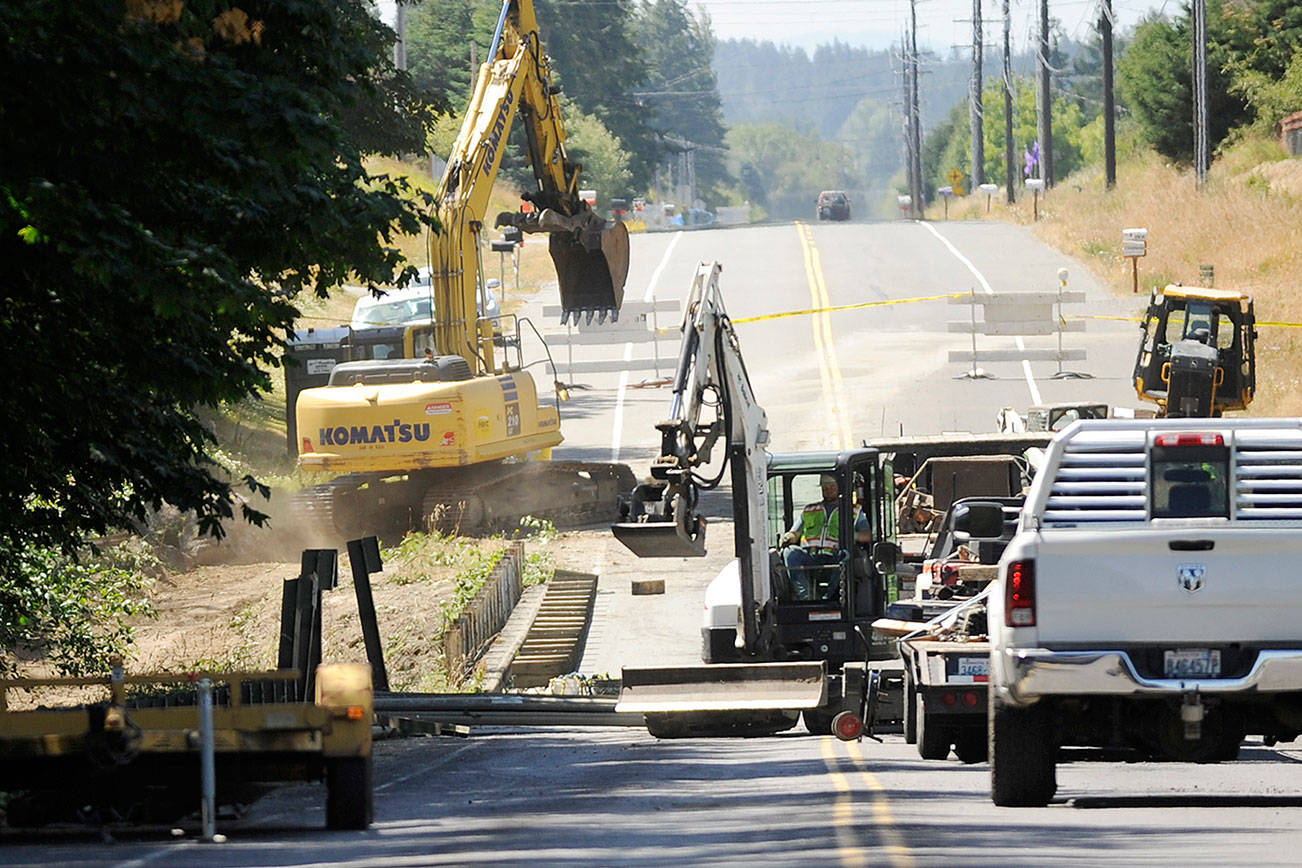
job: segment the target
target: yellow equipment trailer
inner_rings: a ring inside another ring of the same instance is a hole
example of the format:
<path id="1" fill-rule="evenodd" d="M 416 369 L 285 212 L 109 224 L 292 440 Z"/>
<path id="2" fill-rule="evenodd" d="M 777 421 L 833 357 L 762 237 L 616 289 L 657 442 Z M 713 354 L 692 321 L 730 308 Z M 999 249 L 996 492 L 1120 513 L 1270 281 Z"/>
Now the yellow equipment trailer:
<path id="1" fill-rule="evenodd" d="M 100 822 L 125 821 L 171 822 L 200 809 L 201 713 L 194 686 L 203 678 L 213 684 L 212 731 L 215 775 L 215 804 L 247 804 L 277 785 L 322 779 L 326 786 L 326 827 L 364 829 L 371 823 L 373 810 L 372 746 L 373 696 L 369 665 L 334 663 L 317 667 L 314 701 L 300 701 L 294 694 L 300 674 L 295 670 L 249 673 L 200 673 L 128 676 L 119 665 L 105 678 L 0 679 L 0 789 L 10 795 L 4 810 L 8 826 L 39 825 L 92 813 Z M 106 691 L 107 695 L 84 705 L 11 709 L 17 693 L 51 688 Z"/>

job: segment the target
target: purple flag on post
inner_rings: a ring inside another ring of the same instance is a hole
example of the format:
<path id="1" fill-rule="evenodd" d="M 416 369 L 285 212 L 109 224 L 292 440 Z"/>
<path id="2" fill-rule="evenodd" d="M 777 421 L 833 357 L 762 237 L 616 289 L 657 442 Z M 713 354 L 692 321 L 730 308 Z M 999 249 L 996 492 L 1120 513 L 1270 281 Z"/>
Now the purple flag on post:
<path id="1" fill-rule="evenodd" d="M 1028 178 L 1033 175 L 1035 167 L 1040 163 L 1040 147 L 1037 139 L 1024 153 L 1024 159 L 1025 163 L 1024 172 L 1024 176 Z"/>

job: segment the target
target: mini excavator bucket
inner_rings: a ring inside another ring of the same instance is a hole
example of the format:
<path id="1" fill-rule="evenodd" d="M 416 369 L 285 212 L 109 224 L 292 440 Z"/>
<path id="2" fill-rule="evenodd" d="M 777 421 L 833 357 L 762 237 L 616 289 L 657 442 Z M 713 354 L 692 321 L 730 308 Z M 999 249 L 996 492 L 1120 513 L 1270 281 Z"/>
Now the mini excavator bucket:
<path id="1" fill-rule="evenodd" d="M 638 557 L 702 557 L 706 554 L 705 543 L 705 520 L 698 518 L 694 532 L 689 532 L 673 521 L 641 522 L 624 522 L 611 525 L 611 531 L 616 538 Z"/>
<path id="2" fill-rule="evenodd" d="M 590 320 L 596 315 L 603 323 L 607 316 L 616 321 L 622 304 L 629 263 L 629 237 L 624 223 L 614 222 L 601 229 L 584 229 L 576 240 L 572 233 L 552 233 L 549 240 L 549 249 L 557 271 L 561 300 L 563 324 L 571 317 L 577 324 L 581 315 Z"/>

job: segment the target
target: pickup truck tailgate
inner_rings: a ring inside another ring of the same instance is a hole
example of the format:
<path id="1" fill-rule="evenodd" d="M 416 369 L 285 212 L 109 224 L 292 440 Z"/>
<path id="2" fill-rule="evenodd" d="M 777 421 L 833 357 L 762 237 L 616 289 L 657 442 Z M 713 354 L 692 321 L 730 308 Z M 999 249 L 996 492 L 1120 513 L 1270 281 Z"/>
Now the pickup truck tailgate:
<path id="1" fill-rule="evenodd" d="M 1040 537 L 1036 559 L 1036 623 L 1041 646 L 1087 642 L 1096 648 L 1110 639 L 1117 641 L 1229 643 L 1251 638 L 1256 643 L 1295 640 L 1302 636 L 1302 537 L 1265 528 L 1187 527 L 1173 533 L 1171 528 L 1047 531 Z"/>

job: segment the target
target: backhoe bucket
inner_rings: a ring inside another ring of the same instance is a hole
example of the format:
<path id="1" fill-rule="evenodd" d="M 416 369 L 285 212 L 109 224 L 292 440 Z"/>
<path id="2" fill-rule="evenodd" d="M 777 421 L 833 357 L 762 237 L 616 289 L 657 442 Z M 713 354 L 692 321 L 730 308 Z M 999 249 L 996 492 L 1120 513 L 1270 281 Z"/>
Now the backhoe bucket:
<path id="1" fill-rule="evenodd" d="M 706 554 L 705 543 L 705 521 L 697 522 L 697 533 L 689 534 L 674 521 L 650 522 L 628 522 L 612 524 L 611 529 L 614 536 L 638 557 L 702 557 Z"/>
<path id="2" fill-rule="evenodd" d="M 578 324 L 580 316 L 617 319 L 622 304 L 629 263 L 629 241 L 627 229 L 623 223 L 616 222 L 599 231 L 583 231 L 584 241 L 575 240 L 572 233 L 554 233 L 550 235 L 549 249 L 557 271 L 564 322 L 571 318 Z"/>
<path id="3" fill-rule="evenodd" d="M 722 664 L 676 667 L 625 667 L 622 671 L 622 689 L 615 711 L 649 713 L 798 711 L 824 705 L 826 701 L 825 668 L 823 661 L 807 662 L 746 664 Z"/>

